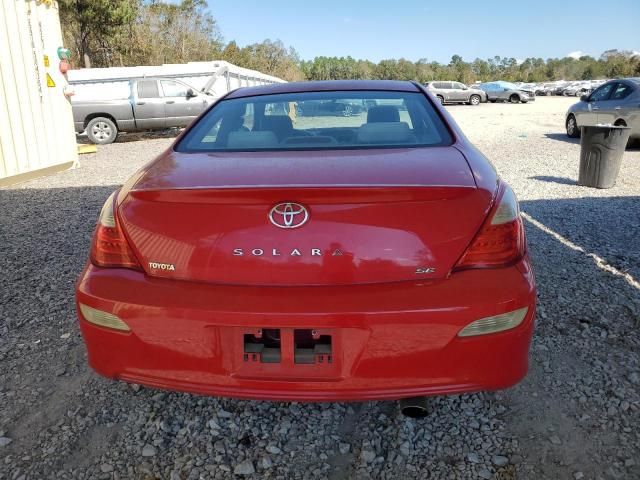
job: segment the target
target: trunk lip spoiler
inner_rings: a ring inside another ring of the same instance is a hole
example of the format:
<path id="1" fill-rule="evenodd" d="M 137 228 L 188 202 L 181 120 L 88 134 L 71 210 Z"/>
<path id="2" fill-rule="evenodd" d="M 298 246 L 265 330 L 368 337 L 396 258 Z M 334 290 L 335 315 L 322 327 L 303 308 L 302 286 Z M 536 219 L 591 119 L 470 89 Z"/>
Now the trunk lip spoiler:
<path id="1" fill-rule="evenodd" d="M 446 185 L 424 184 L 260 184 L 262 185 L 254 184 L 239 185 L 209 185 L 181 187 L 140 188 L 132 188 L 129 192 L 150 192 L 161 191 L 184 190 L 194 190 L 243 189 L 270 189 L 293 188 L 315 188 L 319 189 L 334 188 L 397 188 L 401 187 L 414 188 L 457 188 L 478 189 L 477 185 L 456 185 L 450 184 Z"/>

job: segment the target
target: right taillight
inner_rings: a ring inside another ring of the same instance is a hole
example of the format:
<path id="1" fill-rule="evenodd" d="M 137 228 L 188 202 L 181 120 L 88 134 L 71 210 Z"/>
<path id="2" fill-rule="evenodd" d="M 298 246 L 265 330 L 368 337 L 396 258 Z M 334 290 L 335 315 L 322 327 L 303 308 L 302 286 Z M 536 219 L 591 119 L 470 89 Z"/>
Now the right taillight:
<path id="1" fill-rule="evenodd" d="M 491 268 L 505 266 L 515 263 L 522 258 L 525 252 L 525 239 L 523 226 L 516 197 L 511 188 L 501 183 L 496 203 L 484 224 L 453 270 L 476 268 Z"/>
<path id="2" fill-rule="evenodd" d="M 116 191 L 109 196 L 102 209 L 96 227 L 93 239 L 91 251 L 91 260 L 94 265 L 102 267 L 115 267 L 141 269 L 140 265 L 119 225 L 115 209 L 115 203 Z"/>

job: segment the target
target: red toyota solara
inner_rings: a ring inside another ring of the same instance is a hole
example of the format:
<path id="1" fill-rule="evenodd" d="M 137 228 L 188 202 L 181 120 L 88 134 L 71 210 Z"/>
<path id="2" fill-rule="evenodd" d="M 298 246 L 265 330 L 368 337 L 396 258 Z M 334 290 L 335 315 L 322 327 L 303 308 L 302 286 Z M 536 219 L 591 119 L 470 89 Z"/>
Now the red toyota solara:
<path id="1" fill-rule="evenodd" d="M 227 94 L 190 125 L 168 150 L 143 168 L 107 199 L 98 218 L 89 260 L 77 283 L 76 303 L 90 365 L 103 376 L 150 386 L 220 396 L 261 399 L 325 401 L 334 400 L 398 399 L 506 388 L 525 377 L 534 322 L 536 290 L 516 198 L 485 157 L 469 143 L 447 112 L 417 83 L 389 81 L 336 81 L 289 83 L 238 89 Z"/>

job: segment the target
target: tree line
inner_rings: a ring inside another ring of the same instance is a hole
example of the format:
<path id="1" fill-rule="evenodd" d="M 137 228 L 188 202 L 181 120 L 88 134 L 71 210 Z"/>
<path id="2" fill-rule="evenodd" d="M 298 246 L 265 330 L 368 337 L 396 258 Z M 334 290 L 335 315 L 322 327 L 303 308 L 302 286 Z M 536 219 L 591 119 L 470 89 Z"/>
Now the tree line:
<path id="1" fill-rule="evenodd" d="M 496 56 L 492 58 L 467 61 L 454 54 L 448 64 L 422 59 L 415 62 L 404 59 L 387 59 L 375 62 L 347 57 L 317 57 L 312 60 L 301 60 L 294 47 L 287 47 L 279 40 L 269 40 L 241 47 L 234 41 L 225 42 L 215 19 L 204 0 L 182 0 L 178 3 L 166 3 L 161 0 L 59 0 L 61 20 L 65 44 L 71 46 L 73 66 L 95 67 L 149 65 L 195 61 L 224 60 L 239 66 L 256 70 L 288 80 L 381 79 L 415 80 L 423 83 L 432 80 L 454 80 L 467 83 L 500 79 L 509 81 L 540 82 L 562 79 L 579 80 L 640 76 L 640 55 L 625 51 L 607 50 L 598 59 L 590 56 L 547 59 L 529 58 L 519 62 L 514 58 Z"/>

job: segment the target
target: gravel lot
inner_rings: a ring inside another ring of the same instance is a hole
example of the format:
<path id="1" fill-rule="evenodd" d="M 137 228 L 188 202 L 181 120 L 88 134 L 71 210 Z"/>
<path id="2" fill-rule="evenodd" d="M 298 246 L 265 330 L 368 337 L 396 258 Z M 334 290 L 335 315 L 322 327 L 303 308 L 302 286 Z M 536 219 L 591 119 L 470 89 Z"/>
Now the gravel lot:
<path id="1" fill-rule="evenodd" d="M 98 154 L 83 156 L 81 168 L 0 191 L 0 448 L 0 479 L 171 479 L 246 478 L 517 479 L 640 479 L 640 234 L 640 150 L 627 151 L 618 183 L 614 189 L 598 190 L 576 186 L 579 144 L 563 135 L 564 111 L 575 99 L 551 97 L 526 105 L 494 104 L 448 107 L 471 139 L 491 160 L 520 197 L 539 286 L 539 309 L 529 377 L 508 391 L 436 398 L 432 416 L 418 421 L 401 417 L 394 402 L 310 404 L 239 401 L 157 391 L 99 378 L 88 369 L 73 307 L 73 284 L 84 262 L 97 213 L 107 195 L 139 167 L 168 145 L 171 139 L 127 136 L 128 141 L 99 148 Z"/>

